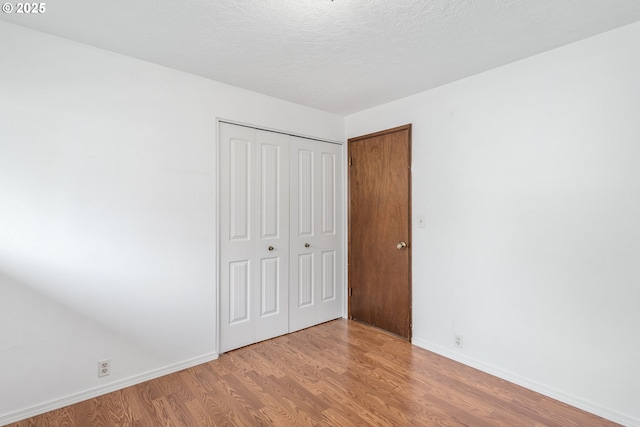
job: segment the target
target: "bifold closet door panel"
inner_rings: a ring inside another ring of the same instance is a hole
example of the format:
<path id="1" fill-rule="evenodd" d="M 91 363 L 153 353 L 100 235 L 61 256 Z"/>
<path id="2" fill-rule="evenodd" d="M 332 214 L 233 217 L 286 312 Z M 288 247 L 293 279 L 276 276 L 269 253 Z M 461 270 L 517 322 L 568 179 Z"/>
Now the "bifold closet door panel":
<path id="1" fill-rule="evenodd" d="M 289 184 L 289 139 L 287 135 L 271 132 L 256 130 L 256 149 L 257 159 L 256 172 L 257 178 L 256 182 L 257 208 L 255 213 L 257 236 L 256 256 L 259 272 L 256 293 L 260 296 L 256 302 L 256 342 L 284 334 L 289 331 L 289 311 L 288 300 L 289 278 L 289 211 L 290 195 L 288 190 Z"/>
<path id="2" fill-rule="evenodd" d="M 289 140 L 288 136 L 225 123 L 220 123 L 220 231 L 220 352 L 226 351 L 283 334 L 288 332 L 289 217 Z"/>
<path id="3" fill-rule="evenodd" d="M 255 320 L 252 311 L 253 304 L 251 300 L 253 296 L 252 279 L 256 273 L 254 257 L 253 224 L 251 213 L 253 199 L 251 195 L 253 176 L 255 133 L 253 129 L 239 127 L 222 123 L 220 127 L 219 149 L 220 161 L 220 223 L 219 236 L 221 252 L 220 257 L 220 353 L 255 342 Z"/>
<path id="4" fill-rule="evenodd" d="M 342 313 L 344 288 L 343 277 L 342 175 L 342 146 L 335 144 L 316 141 L 295 137 L 291 137 L 291 224 L 290 313 L 290 332 L 340 317 Z"/>

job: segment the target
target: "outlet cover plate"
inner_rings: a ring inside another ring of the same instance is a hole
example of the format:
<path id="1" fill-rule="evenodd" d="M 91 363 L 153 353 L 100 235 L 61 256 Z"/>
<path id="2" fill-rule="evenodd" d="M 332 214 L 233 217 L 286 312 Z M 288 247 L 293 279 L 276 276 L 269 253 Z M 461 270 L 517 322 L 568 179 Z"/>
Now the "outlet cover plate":
<path id="1" fill-rule="evenodd" d="M 102 360 L 98 361 L 98 377 L 104 377 L 110 375 L 111 371 L 111 363 L 110 359 L 104 359 L 106 360 Z"/>

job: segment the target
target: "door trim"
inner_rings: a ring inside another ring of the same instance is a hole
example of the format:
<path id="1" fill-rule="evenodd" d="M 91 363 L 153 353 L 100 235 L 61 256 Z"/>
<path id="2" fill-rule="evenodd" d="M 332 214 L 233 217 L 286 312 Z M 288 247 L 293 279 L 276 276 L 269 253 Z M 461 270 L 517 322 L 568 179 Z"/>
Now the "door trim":
<path id="1" fill-rule="evenodd" d="M 217 130 L 216 141 L 219 137 L 219 127 L 221 123 L 225 123 L 254 129 L 257 130 L 270 132 L 288 135 L 289 136 L 302 138 L 321 142 L 330 143 L 338 145 L 345 145 L 344 141 L 333 140 L 315 137 L 293 132 L 287 131 L 255 125 L 233 120 L 221 118 L 216 118 L 216 124 Z"/>
<path id="2" fill-rule="evenodd" d="M 383 135 L 397 132 L 405 130 L 408 130 L 409 138 L 409 149 L 411 149 L 412 128 L 412 124 L 407 124 L 400 126 L 364 135 L 356 137 L 350 138 L 348 139 L 348 143 L 354 141 L 358 141 L 363 139 L 367 139 Z"/>
<path id="3" fill-rule="evenodd" d="M 412 175 L 411 171 L 412 161 L 412 123 L 408 124 L 347 139 L 347 154 L 346 159 L 347 163 L 345 173 L 347 177 L 346 182 L 346 187 L 347 231 L 346 235 L 347 243 L 346 257 L 347 275 L 346 287 L 347 297 L 347 318 L 351 319 L 351 305 L 349 265 L 349 257 L 351 245 L 351 205 L 350 182 L 350 174 L 349 170 L 351 159 L 351 144 L 349 143 L 406 130 L 408 133 L 408 160 L 409 164 L 408 195 L 408 220 L 409 246 L 410 250 L 408 256 L 408 275 L 409 333 L 408 339 L 411 343 L 412 337 L 413 316 L 412 281 L 412 245 L 413 241 L 412 218 Z"/>

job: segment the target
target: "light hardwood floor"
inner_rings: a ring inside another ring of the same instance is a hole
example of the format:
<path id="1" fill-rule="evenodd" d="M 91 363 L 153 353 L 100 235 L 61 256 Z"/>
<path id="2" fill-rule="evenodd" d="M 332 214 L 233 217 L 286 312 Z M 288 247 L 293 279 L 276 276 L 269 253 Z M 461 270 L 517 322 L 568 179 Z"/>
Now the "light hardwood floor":
<path id="1" fill-rule="evenodd" d="M 612 426 L 616 424 L 414 346 L 396 337 L 355 322 L 341 319 L 220 355 L 218 360 L 13 424 L 19 426 L 268 426 L 474 426 Z"/>

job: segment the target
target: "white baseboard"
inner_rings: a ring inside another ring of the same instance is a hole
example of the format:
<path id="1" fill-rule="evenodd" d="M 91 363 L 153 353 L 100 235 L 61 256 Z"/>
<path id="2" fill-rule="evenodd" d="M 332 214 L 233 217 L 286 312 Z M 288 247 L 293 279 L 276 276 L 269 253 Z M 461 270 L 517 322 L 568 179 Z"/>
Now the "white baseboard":
<path id="1" fill-rule="evenodd" d="M 566 393 L 557 390 L 523 377 L 480 362 L 445 348 L 426 341 L 414 338 L 412 344 L 440 355 L 500 378 L 575 407 L 628 427 L 640 427 L 640 420 L 608 409 Z"/>
<path id="2" fill-rule="evenodd" d="M 19 411 L 0 416 L 0 426 L 2 426 L 38 415 L 102 395 L 150 380 L 218 359 L 218 352 L 211 353 L 175 364 L 117 381 L 58 399 Z"/>

